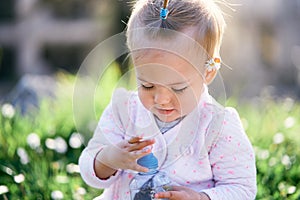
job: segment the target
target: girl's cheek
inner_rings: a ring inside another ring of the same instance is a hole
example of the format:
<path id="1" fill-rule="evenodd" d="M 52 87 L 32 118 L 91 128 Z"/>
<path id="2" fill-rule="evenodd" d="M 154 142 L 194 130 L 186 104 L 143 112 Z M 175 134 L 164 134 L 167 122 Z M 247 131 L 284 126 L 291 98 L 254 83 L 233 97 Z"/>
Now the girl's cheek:
<path id="1" fill-rule="evenodd" d="M 142 91 L 139 91 L 138 94 L 139 98 L 141 102 L 144 106 L 145 108 L 150 109 L 152 106 L 151 99 L 151 95 L 148 94 Z"/>

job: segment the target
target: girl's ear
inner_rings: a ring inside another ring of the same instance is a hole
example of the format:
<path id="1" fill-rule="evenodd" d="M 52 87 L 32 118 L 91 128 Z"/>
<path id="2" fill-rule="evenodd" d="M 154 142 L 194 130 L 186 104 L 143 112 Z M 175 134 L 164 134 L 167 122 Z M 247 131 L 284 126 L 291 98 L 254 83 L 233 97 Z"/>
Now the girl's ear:
<path id="1" fill-rule="evenodd" d="M 221 61 L 220 57 L 216 57 L 212 58 L 205 62 L 205 71 L 204 73 L 205 83 L 208 85 L 213 81 L 216 75 L 218 70 L 220 69 L 221 65 Z"/>
<path id="2" fill-rule="evenodd" d="M 210 69 L 212 70 L 206 69 L 204 73 L 205 81 L 206 84 L 208 85 L 213 81 L 216 76 L 218 70 L 216 69 Z"/>

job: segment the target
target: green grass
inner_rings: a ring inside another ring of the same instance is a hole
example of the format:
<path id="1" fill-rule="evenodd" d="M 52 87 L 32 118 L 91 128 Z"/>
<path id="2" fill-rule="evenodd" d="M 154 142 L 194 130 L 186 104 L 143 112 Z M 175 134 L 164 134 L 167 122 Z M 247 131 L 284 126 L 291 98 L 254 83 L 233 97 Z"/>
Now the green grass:
<path id="1" fill-rule="evenodd" d="M 77 163 L 80 153 L 83 149 L 84 145 L 73 147 L 69 144 L 72 134 L 76 132 L 72 115 L 72 104 L 70 96 L 61 95 L 55 102 L 43 101 L 39 111 L 36 111 L 28 116 L 22 116 L 17 113 L 11 118 L 0 115 L 0 185 L 2 185 L 2 190 L 5 186 L 10 190 L 7 193 L 0 195 L 0 199 L 61 199 L 55 198 L 55 191 L 60 191 L 63 195 L 63 199 L 90 199 L 102 193 L 100 190 L 93 189 L 84 184 L 78 172 L 78 167 Z M 38 138 L 39 142 L 30 145 L 27 139 L 30 134 Z M 53 145 L 54 141 L 58 146 Z M 67 83 L 65 86 L 70 87 Z M 0 188 L 0 194 L 2 193 Z"/>
<path id="2" fill-rule="evenodd" d="M 300 132 L 300 120 L 299 116 L 300 110 L 300 104 L 288 98 L 281 101 L 274 102 L 273 100 L 267 99 L 263 99 L 260 103 L 255 105 L 251 104 L 240 106 L 238 106 L 242 120 L 243 121 L 247 132 L 256 152 L 258 191 L 257 199 L 271 200 L 272 199 L 300 199 L 300 139 L 298 136 Z"/>
<path id="3" fill-rule="evenodd" d="M 57 74 L 60 82 L 58 97 L 55 101 L 43 101 L 39 110 L 27 116 L 22 116 L 16 113 L 10 116 L 2 112 L 0 114 L 0 199 L 59 199 L 62 194 L 64 199 L 91 199 L 101 194 L 102 190 L 94 189 L 86 185 L 82 180 L 78 171 L 78 158 L 86 142 L 76 146 L 70 142 L 75 136 L 79 136 L 74 122 L 72 104 L 72 94 L 75 77 L 63 74 Z M 257 173 L 258 192 L 257 199 L 267 200 L 276 199 L 300 199 L 300 138 L 296 136 L 300 133 L 300 104 L 290 99 L 275 102 L 270 99 L 263 99 L 256 102 L 239 104 L 235 99 L 229 99 L 227 105 L 237 107 L 247 133 L 256 151 Z M 107 70 L 95 95 L 95 99 L 102 99 L 99 103 L 95 102 L 95 113 L 98 119 L 109 100 L 112 92 L 120 75 L 117 66 L 113 66 Z M 94 126 L 90 127 L 90 122 L 86 120 L 85 132 L 81 132 L 82 136 L 90 135 Z M 40 141 L 32 144 L 26 140 L 29 136 Z"/>

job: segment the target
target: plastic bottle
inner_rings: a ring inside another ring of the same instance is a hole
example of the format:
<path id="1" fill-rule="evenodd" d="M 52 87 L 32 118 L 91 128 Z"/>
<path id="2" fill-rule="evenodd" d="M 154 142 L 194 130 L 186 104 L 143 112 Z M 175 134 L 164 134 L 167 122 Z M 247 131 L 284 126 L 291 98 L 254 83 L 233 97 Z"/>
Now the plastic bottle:
<path id="1" fill-rule="evenodd" d="M 132 200 L 155 200 L 154 195 L 159 192 L 164 192 L 166 186 L 170 185 L 170 180 L 167 175 L 163 172 L 158 170 L 158 163 L 157 158 L 151 153 L 139 159 L 137 162 L 140 165 L 148 168 L 150 170 L 146 173 L 140 172 L 132 179 L 130 183 L 131 197 Z"/>

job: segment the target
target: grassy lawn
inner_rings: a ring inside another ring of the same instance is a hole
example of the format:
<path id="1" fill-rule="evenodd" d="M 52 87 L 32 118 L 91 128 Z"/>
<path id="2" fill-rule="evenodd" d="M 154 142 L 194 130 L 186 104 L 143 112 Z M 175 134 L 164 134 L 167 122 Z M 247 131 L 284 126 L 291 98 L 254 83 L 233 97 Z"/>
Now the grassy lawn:
<path id="1" fill-rule="evenodd" d="M 81 179 L 77 163 L 80 153 L 84 147 L 83 137 L 91 134 L 93 127 L 87 128 L 85 133 L 79 133 L 74 123 L 72 105 L 72 91 L 75 78 L 69 75 L 59 74 L 61 84 L 58 98 L 53 102 L 42 102 L 40 109 L 27 116 L 20 116 L 15 108 L 8 104 L 2 105 L 0 116 L 0 199 L 90 199 L 99 195 L 102 191 L 87 186 Z M 257 163 L 258 199 L 270 200 L 275 199 L 300 199 L 300 137 L 296 137 L 300 134 L 300 104 L 292 99 L 284 99 L 276 102 L 268 98 L 259 99 L 254 103 L 246 103 L 240 104 L 234 99 L 229 99 L 226 105 L 236 107 L 239 112 L 246 131 L 255 148 Z M 115 66 L 106 72 L 100 91 L 112 91 L 116 81 L 111 78 L 119 74 Z M 95 105 L 96 113 L 98 117 L 109 100 L 110 93 L 108 93 L 102 103 Z"/>

